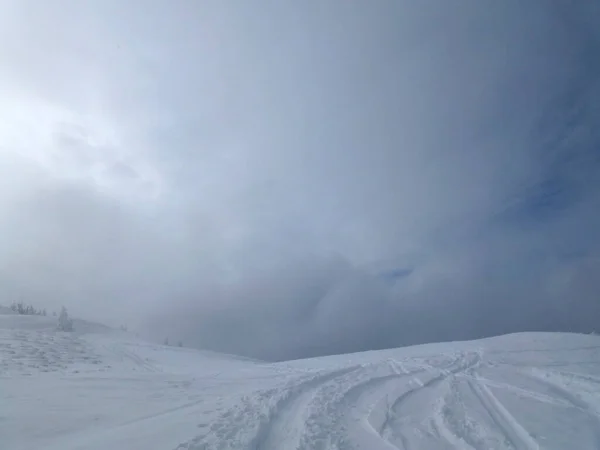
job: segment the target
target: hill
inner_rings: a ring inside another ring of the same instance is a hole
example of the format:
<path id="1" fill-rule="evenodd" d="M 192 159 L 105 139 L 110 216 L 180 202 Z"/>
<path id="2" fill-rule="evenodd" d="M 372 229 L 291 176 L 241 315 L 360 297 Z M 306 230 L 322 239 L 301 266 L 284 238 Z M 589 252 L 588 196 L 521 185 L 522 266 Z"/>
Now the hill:
<path id="1" fill-rule="evenodd" d="M 215 353 L 147 343 L 125 332 L 89 322 L 75 321 L 76 333 L 57 332 L 55 317 L 0 315 L 0 433 L 3 450 L 21 450 L 39 448 L 63 450 L 84 449 L 263 449 L 494 449 L 598 449 L 600 442 L 600 337 L 557 333 L 523 333 L 476 341 L 435 344 L 268 364 Z"/>

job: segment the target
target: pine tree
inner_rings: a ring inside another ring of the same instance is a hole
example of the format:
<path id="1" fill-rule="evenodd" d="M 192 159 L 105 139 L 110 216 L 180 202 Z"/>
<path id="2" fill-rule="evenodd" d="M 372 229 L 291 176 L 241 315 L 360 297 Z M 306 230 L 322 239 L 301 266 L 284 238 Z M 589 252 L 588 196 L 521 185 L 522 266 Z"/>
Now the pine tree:
<path id="1" fill-rule="evenodd" d="M 73 331 L 73 321 L 68 315 L 66 308 L 63 306 L 61 310 L 60 314 L 58 318 L 58 329 L 62 331 L 69 332 Z"/>

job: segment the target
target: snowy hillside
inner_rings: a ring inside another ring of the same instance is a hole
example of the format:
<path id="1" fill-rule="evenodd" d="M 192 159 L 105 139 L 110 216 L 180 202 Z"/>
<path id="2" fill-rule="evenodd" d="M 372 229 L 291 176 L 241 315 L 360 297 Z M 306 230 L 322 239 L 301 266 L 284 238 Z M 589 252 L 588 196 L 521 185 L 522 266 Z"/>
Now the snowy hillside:
<path id="1" fill-rule="evenodd" d="M 56 331 L 56 318 L 0 314 L 0 447 L 7 450 L 138 449 L 150 450 L 249 449 L 255 450 L 316 449 L 476 449 L 600 449 L 600 336 L 530 333 L 462 343 L 447 343 L 271 364 L 256 362 L 219 354 L 147 343 L 121 331 L 77 320 L 74 334 Z"/>

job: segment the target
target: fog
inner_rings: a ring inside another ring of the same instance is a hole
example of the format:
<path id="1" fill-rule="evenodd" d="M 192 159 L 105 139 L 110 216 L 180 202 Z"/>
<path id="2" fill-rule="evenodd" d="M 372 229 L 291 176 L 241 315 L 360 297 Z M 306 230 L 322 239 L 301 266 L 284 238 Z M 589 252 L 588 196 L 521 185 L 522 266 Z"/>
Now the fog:
<path id="1" fill-rule="evenodd" d="M 600 9 L 595 2 L 456 0 L 300 3 L 59 1 L 50 3 L 0 0 L 0 304 L 20 299 L 53 310 L 65 305 L 72 315 L 128 327 L 154 339 L 184 340 L 185 345 L 268 359 L 285 359 L 534 330 L 590 331 L 600 328 Z"/>

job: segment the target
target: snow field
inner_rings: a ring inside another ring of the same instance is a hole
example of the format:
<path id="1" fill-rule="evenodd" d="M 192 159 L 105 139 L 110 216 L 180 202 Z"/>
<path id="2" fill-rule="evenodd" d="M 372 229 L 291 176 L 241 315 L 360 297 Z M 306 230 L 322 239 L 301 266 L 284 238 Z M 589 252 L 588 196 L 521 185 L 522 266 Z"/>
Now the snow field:
<path id="1" fill-rule="evenodd" d="M 600 337 L 557 333 L 524 333 L 477 341 L 445 343 L 269 364 L 221 354 L 147 343 L 121 331 L 77 320 L 75 333 L 56 332 L 55 318 L 0 315 L 0 447 L 9 450 L 133 449 L 198 450 L 204 449 L 301 450 L 457 449 L 472 450 L 506 449 L 519 450 L 576 448 L 582 450 L 600 449 Z"/>

